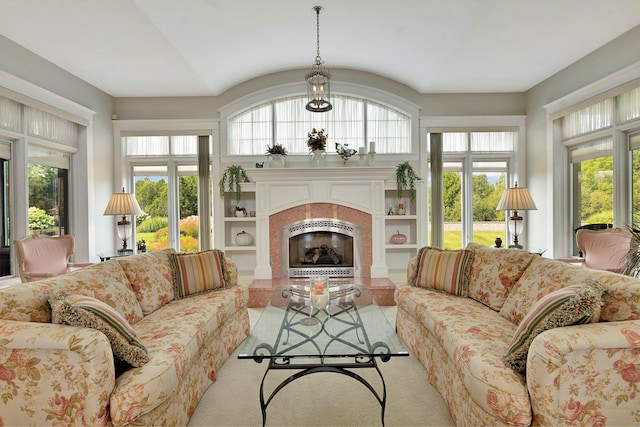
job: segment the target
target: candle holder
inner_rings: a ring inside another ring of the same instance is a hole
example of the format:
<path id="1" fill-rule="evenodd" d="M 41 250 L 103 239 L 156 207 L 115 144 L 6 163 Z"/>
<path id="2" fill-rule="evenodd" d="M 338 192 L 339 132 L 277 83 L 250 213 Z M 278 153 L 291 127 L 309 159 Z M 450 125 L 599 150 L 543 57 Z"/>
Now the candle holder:
<path id="1" fill-rule="evenodd" d="M 358 152 L 359 160 L 359 165 L 361 166 L 365 166 L 368 162 L 367 158 L 367 154 L 363 152 Z"/>
<path id="2" fill-rule="evenodd" d="M 375 163 L 375 156 L 376 152 L 374 151 L 370 151 L 368 154 L 368 164 L 369 166 L 373 166 Z"/>

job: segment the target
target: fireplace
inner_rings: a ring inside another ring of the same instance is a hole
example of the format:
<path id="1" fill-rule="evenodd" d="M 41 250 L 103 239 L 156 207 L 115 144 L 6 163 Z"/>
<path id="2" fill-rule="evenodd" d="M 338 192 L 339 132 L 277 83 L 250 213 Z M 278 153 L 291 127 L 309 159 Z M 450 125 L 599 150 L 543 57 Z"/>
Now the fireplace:
<path id="1" fill-rule="evenodd" d="M 362 245 L 361 231 L 359 226 L 349 222 L 332 218 L 313 218 L 292 223 L 283 227 L 280 232 L 282 245 L 281 252 L 281 276 L 294 278 L 309 277 L 313 275 L 325 275 L 331 277 L 353 277 L 360 276 L 362 261 L 361 249 Z"/>

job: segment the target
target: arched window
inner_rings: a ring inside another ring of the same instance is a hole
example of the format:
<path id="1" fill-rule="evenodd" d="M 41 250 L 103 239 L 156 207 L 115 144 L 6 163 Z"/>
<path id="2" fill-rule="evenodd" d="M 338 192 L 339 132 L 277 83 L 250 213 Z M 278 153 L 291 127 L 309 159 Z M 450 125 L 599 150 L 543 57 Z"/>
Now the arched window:
<path id="1" fill-rule="evenodd" d="M 353 148 L 371 151 L 370 142 L 375 142 L 375 152 L 383 154 L 411 153 L 411 115 L 380 102 L 352 96 L 340 95 L 332 97 L 333 109 L 326 113 L 311 113 L 304 108 L 306 98 L 301 95 L 271 100 L 232 115 L 228 121 L 227 155 L 264 155 L 268 145 L 275 143 L 282 144 L 290 155 L 307 155 L 309 151 L 306 144 L 307 134 L 312 129 L 324 129 L 328 137 L 328 150 L 332 151 L 335 143 L 346 144 Z"/>

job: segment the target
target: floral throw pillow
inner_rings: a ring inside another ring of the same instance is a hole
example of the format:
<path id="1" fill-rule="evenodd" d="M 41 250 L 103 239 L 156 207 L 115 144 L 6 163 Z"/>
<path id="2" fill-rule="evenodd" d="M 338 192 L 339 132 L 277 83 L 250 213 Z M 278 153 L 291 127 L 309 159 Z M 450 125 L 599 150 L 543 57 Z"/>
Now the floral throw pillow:
<path id="1" fill-rule="evenodd" d="M 517 372 L 525 372 L 528 352 L 530 346 L 535 337 L 546 330 L 569 325 L 598 322 L 600 315 L 604 287 L 596 281 L 590 281 L 583 285 L 571 285 L 553 292 L 544 296 L 532 306 L 517 328 L 509 348 L 504 358 L 504 362 Z"/>
<path id="2" fill-rule="evenodd" d="M 226 288 L 228 284 L 225 273 L 224 253 L 219 250 L 208 250 L 197 253 L 184 253 L 170 254 L 169 259 L 172 271 L 175 298 L 179 299 L 219 289 Z"/>
<path id="3" fill-rule="evenodd" d="M 413 286 L 438 290 L 457 296 L 467 296 L 468 292 L 468 283 L 469 271 L 473 261 L 474 256 L 474 252 L 466 249 L 453 251 L 429 247 L 423 247 L 418 254 L 418 267 L 417 272 L 410 284 Z"/>
<path id="4" fill-rule="evenodd" d="M 107 304 L 90 296 L 76 294 L 66 295 L 61 292 L 55 292 L 48 296 L 52 311 L 52 322 L 57 323 L 95 329 L 100 331 L 106 335 L 111 345 L 114 355 L 119 359 L 135 367 L 141 366 L 149 361 L 147 350 L 125 318 L 116 310 Z"/>

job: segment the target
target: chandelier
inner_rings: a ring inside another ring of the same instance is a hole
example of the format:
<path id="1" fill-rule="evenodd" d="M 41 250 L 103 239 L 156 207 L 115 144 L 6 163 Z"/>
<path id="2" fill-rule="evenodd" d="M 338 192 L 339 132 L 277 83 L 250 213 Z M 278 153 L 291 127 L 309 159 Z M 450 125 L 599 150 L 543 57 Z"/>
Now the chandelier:
<path id="1" fill-rule="evenodd" d="M 315 62 L 311 70 L 305 76 L 307 84 L 307 89 L 308 101 L 305 108 L 309 111 L 314 112 L 326 112 L 331 110 L 332 106 L 330 102 L 330 84 L 331 74 L 322 65 L 322 61 L 320 56 L 319 15 L 323 8 L 319 5 L 312 8 L 316 14 L 317 40 L 317 53 L 315 58 Z"/>

